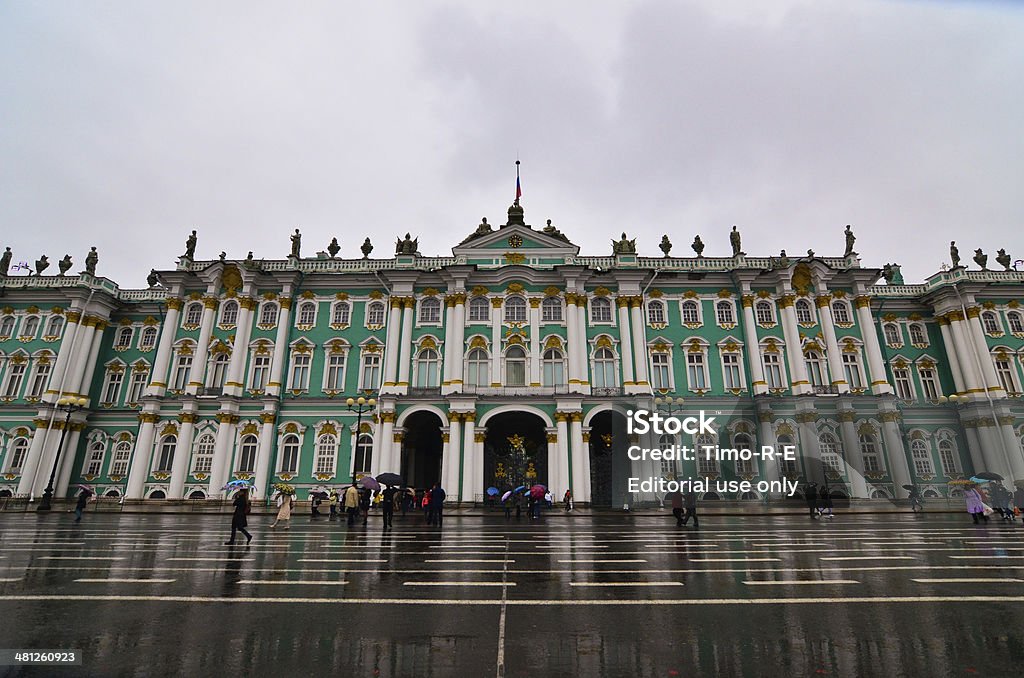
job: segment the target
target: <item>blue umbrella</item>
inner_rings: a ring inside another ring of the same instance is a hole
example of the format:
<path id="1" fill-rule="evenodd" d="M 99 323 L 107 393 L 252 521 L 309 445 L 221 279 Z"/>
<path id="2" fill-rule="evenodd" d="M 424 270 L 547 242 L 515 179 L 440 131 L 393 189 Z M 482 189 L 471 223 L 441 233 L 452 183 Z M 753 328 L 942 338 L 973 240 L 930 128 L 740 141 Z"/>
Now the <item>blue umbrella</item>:
<path id="1" fill-rule="evenodd" d="M 971 481 L 978 484 L 982 484 L 990 482 L 992 482 L 990 479 L 978 477 L 979 476 L 974 476 L 970 478 Z"/>
<path id="2" fill-rule="evenodd" d="M 513 490 L 514 493 L 518 493 L 529 488 L 525 485 L 520 485 Z"/>
<path id="3" fill-rule="evenodd" d="M 232 480 L 225 485 L 221 490 L 229 490 L 249 487 L 249 481 L 245 480 Z"/>
<path id="4" fill-rule="evenodd" d="M 500 492 L 498 488 L 491 486 L 493 487 L 489 487 L 486 491 L 489 496 L 497 496 Z"/>

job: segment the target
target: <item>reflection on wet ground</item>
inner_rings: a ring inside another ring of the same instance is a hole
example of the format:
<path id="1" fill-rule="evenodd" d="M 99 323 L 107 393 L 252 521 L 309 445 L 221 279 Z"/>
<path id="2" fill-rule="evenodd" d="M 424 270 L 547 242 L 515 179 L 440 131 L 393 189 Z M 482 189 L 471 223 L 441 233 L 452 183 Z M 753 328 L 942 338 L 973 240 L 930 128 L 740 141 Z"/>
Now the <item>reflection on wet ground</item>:
<path id="1" fill-rule="evenodd" d="M 426 527 L 411 516 L 386 534 L 378 523 L 352 528 L 326 519 L 275 532 L 255 520 L 252 546 L 223 546 L 225 521 L 219 516 L 93 515 L 77 526 L 61 515 L 0 515 L 0 613 L 5 619 L 2 647 L 82 649 L 86 660 L 80 669 L 9 668 L 8 675 L 179 675 L 341 672 L 358 676 L 524 676 L 861 675 L 908 676 L 1015 675 L 1024 658 L 1024 634 L 1017 620 L 1024 611 L 1024 529 L 1019 523 L 974 526 L 961 515 L 851 516 L 824 523 L 792 516 L 708 517 L 699 532 L 654 516 L 547 518 L 538 523 L 506 521 L 500 516 L 449 517 L 443 529 Z"/>

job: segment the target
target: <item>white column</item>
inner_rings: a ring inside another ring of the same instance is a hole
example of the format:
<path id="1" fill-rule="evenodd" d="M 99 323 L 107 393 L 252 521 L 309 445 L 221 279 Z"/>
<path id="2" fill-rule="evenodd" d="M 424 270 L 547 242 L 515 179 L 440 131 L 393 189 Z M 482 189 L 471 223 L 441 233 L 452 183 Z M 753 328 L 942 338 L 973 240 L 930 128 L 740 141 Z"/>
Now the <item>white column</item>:
<path id="1" fill-rule="evenodd" d="M 866 350 L 870 378 L 871 392 L 876 395 L 894 392 L 888 381 L 882 359 L 878 336 L 871 312 L 870 303 L 870 297 L 862 295 L 855 298 L 855 304 L 857 311 L 858 321 Z"/>
<path id="2" fill-rule="evenodd" d="M 54 403 L 63 395 L 58 392 L 61 381 L 68 370 L 69 363 L 73 360 L 76 349 L 80 346 L 82 333 L 85 329 L 81 323 L 82 313 L 78 311 L 67 311 L 66 316 L 66 325 L 51 375 L 49 386 L 43 397 L 43 402 Z M 23 470 L 23 478 L 27 475 Z"/>
<path id="3" fill-rule="evenodd" d="M 581 423 L 581 428 L 580 439 L 584 495 L 588 497 L 592 496 L 590 456 L 590 428 L 583 432 Z M 579 414 L 582 422 L 582 413 Z M 655 462 L 651 461 L 652 468 Z M 650 477 L 654 477 L 653 471 Z"/>
<path id="4" fill-rule="evenodd" d="M 1015 433 L 1013 426 L 1016 418 L 1012 415 L 1006 415 L 998 417 L 998 430 L 997 434 L 1002 436 L 1002 442 L 1008 454 L 1012 477 L 1008 476 L 1007 478 L 1012 486 L 1014 480 L 1024 480 L 1024 451 L 1021 446 L 1021 442 Z"/>
<path id="5" fill-rule="evenodd" d="M 996 397 L 1005 397 L 1006 393 L 1001 384 L 995 371 L 994 363 L 991 354 L 989 353 L 987 341 L 980 320 L 980 307 L 972 307 L 967 309 L 966 331 L 973 337 L 973 344 L 974 352 L 981 366 L 981 374 L 983 385 L 989 393 L 994 393 Z"/>
<path id="6" fill-rule="evenodd" d="M 817 429 L 815 425 L 816 415 L 812 412 L 800 412 L 795 416 L 799 425 L 801 445 L 797 450 L 803 454 L 805 474 L 808 480 L 823 484 L 825 479 L 825 468 L 821 458 Z"/>
<path id="7" fill-rule="evenodd" d="M 483 485 L 482 470 L 481 466 L 484 454 L 484 449 L 486 434 L 484 430 L 474 431 L 472 454 L 472 465 L 475 475 L 468 478 L 468 482 L 469 492 L 468 497 L 475 501 L 476 496 L 482 496 L 484 490 Z M 475 469 L 480 469 L 480 473 L 476 473 Z"/>
<path id="8" fill-rule="evenodd" d="M 905 448 L 899 430 L 897 419 L 900 413 L 893 411 L 884 411 L 879 414 L 882 421 L 882 431 L 887 453 L 890 476 L 893 480 L 895 496 L 899 498 L 908 496 L 908 492 L 901 486 L 905 484 L 911 484 L 911 476 L 907 460 Z"/>
<path id="9" fill-rule="evenodd" d="M 767 393 L 768 388 L 765 378 L 756 328 L 756 323 L 753 308 L 754 297 L 750 295 L 743 295 L 741 300 L 743 311 L 743 328 L 749 365 L 752 391 L 754 395 Z"/>
<path id="10" fill-rule="evenodd" d="M 76 395 L 87 395 L 81 393 L 84 375 L 88 367 L 89 357 L 93 352 L 93 347 L 96 342 L 97 326 L 100 321 L 94 317 L 90 316 L 83 319 L 83 325 L 80 335 L 80 342 L 73 358 L 69 363 L 63 389 L 65 393 Z M 89 390 L 86 386 L 84 390 Z"/>
<path id="11" fill-rule="evenodd" d="M 235 339 L 228 367 L 228 372 L 224 389 L 225 395 L 240 396 L 244 390 L 245 369 L 249 351 L 249 343 L 251 335 L 251 311 L 254 305 L 254 300 L 242 297 L 239 301 L 239 311 Z M 218 492 L 221 487 L 216 487 Z"/>
<path id="12" fill-rule="evenodd" d="M 444 444 L 442 456 L 442 475 L 445 489 L 449 499 L 457 502 L 462 500 L 462 486 L 460 477 L 462 469 L 462 425 L 460 412 L 448 412 L 449 426 L 448 439 Z"/>
<path id="13" fill-rule="evenodd" d="M 190 372 L 190 378 L 185 390 L 186 394 L 194 395 L 204 386 L 205 373 L 209 356 L 209 346 L 212 333 L 217 302 L 216 297 L 208 296 L 203 299 L 204 309 L 201 321 L 200 332 Z"/>
<path id="14" fill-rule="evenodd" d="M 573 477 L 573 496 L 586 497 L 590 496 L 588 475 L 586 471 L 587 464 L 584 458 L 586 454 L 583 448 L 582 433 L 582 413 L 578 412 L 568 413 L 569 419 L 569 436 Z"/>
<path id="15" fill-rule="evenodd" d="M 590 381 L 588 353 L 587 332 L 587 308 L 586 304 L 587 296 L 581 292 L 576 298 L 577 336 L 577 343 L 575 347 L 577 356 L 577 377 L 579 381 L 579 391 L 586 394 L 590 393 L 591 388 Z"/>
<path id="16" fill-rule="evenodd" d="M 860 499 L 869 498 L 866 479 L 864 475 L 864 466 L 859 439 L 854 422 L 855 413 L 852 409 L 839 411 L 840 429 L 846 462 L 848 469 L 848 474 L 851 484 L 851 497 Z"/>
<path id="17" fill-rule="evenodd" d="M 61 455 L 58 474 L 55 480 L 53 498 L 59 498 L 66 497 L 73 473 L 81 434 L 86 425 L 84 421 L 73 421 L 69 423 L 70 428 L 63 449 L 59 451 Z M 40 492 L 45 491 L 45 484 L 48 480 L 48 474 L 39 488 Z"/>
<path id="18" fill-rule="evenodd" d="M 782 326 L 786 348 L 792 392 L 796 395 L 806 394 L 812 391 L 807 375 L 806 366 L 803 359 L 803 354 L 798 327 L 796 321 L 794 307 L 794 297 L 790 295 L 784 295 L 779 302 L 782 319 Z"/>
<path id="19" fill-rule="evenodd" d="M 815 299 L 826 345 L 826 357 L 831 378 L 830 382 L 841 395 L 850 391 L 850 386 L 846 380 L 841 358 L 841 351 L 839 347 L 833 318 L 831 310 L 831 295 L 824 293 Z"/>
<path id="20" fill-rule="evenodd" d="M 620 357 L 622 369 L 622 385 L 627 388 L 635 385 L 633 359 L 633 353 L 631 331 L 629 319 L 629 297 L 618 297 L 616 301 L 618 312 L 618 333 L 621 346 Z"/>
<path id="21" fill-rule="evenodd" d="M 451 294 L 444 297 L 445 309 L 443 358 L 441 383 L 442 385 L 442 393 L 449 393 L 451 390 L 451 384 L 453 377 L 453 372 L 454 364 L 453 355 L 454 305 L 454 298 Z"/>
<path id="22" fill-rule="evenodd" d="M 769 411 L 758 412 L 759 428 L 759 444 L 762 446 L 769 446 L 776 449 L 777 441 L 772 424 L 773 413 Z M 781 462 L 777 457 L 763 462 L 763 471 L 767 480 L 771 482 L 780 480 L 783 476 Z M 781 498 L 781 493 L 774 493 L 770 496 L 774 498 Z"/>
<path id="23" fill-rule="evenodd" d="M 401 331 L 397 387 L 399 392 L 407 394 L 410 383 L 410 375 L 412 340 L 412 333 L 413 317 L 415 301 L 413 297 L 409 297 L 404 300 Z"/>
<path id="24" fill-rule="evenodd" d="M 977 371 L 976 363 L 971 354 L 971 348 L 965 336 L 962 319 L 962 314 L 958 311 L 954 311 L 947 315 L 950 319 L 949 330 L 957 356 L 961 358 L 960 364 L 966 393 L 973 394 L 979 393 L 983 390 L 980 377 Z"/>
<path id="25" fill-rule="evenodd" d="M 491 320 L 492 324 L 491 353 L 491 386 L 501 386 L 503 380 L 501 374 L 502 338 L 501 334 L 502 318 L 502 298 L 498 297 L 491 298 L 492 308 Z"/>
<path id="26" fill-rule="evenodd" d="M 48 436 L 49 419 L 40 417 L 34 420 L 35 429 L 28 454 L 22 468 L 22 472 L 17 491 L 21 495 L 34 494 L 33 480 L 38 476 L 37 471 L 40 467 L 45 443 Z M 60 435 L 55 430 L 52 435 Z"/>
<path id="27" fill-rule="evenodd" d="M 398 377 L 397 370 L 398 366 L 400 333 L 401 311 L 404 300 L 400 297 L 390 297 L 390 308 L 386 333 L 386 350 L 384 370 L 384 380 L 382 392 L 390 392 L 397 385 Z"/>
<path id="28" fill-rule="evenodd" d="M 187 476 L 193 441 L 194 423 L 197 415 L 191 411 L 183 411 L 178 417 L 181 424 L 178 436 L 172 465 L 170 482 L 168 492 L 168 499 L 180 499 L 184 497 L 184 488 Z"/>
<path id="29" fill-rule="evenodd" d="M 133 452 L 126 491 L 126 499 L 141 499 L 145 483 L 148 478 L 155 434 L 155 425 L 159 418 L 159 414 L 155 412 L 144 412 L 139 415 L 141 423 Z"/>
<path id="30" fill-rule="evenodd" d="M 635 365 L 636 384 L 649 387 L 647 347 L 644 334 L 644 320 L 642 316 L 642 297 L 633 297 L 630 302 L 631 319 Z"/>
<path id="31" fill-rule="evenodd" d="M 578 317 L 576 311 L 576 294 L 567 292 L 565 295 L 567 340 L 566 344 L 567 359 L 567 383 L 571 391 L 577 390 L 580 382 L 580 372 L 579 365 L 586 361 L 586 352 L 580 355 L 578 335 L 579 334 Z"/>
<path id="32" fill-rule="evenodd" d="M 392 458 L 392 441 L 394 429 L 395 413 L 391 411 L 380 412 L 381 424 L 374 438 L 374 447 L 373 458 L 379 460 L 377 468 L 381 473 L 388 472 L 401 473 L 400 458 Z"/>
<path id="33" fill-rule="evenodd" d="M 966 389 L 965 382 L 957 350 L 955 349 L 949 322 L 947 317 L 939 315 L 937 320 L 942 338 L 945 353 L 954 382 L 955 388 L 957 393 L 963 393 Z"/>
<path id="34" fill-rule="evenodd" d="M 565 475 L 560 478 L 566 489 L 569 489 L 570 472 L 574 481 L 572 486 L 574 499 L 580 502 L 588 502 L 590 498 L 576 493 L 576 485 L 575 478 L 581 471 L 573 458 L 570 463 L 568 420 L 570 413 L 560 412 L 555 413 L 557 433 L 557 456 L 559 460 L 559 465 L 565 469 Z M 553 493 L 565 493 L 562 486 L 552 489 Z"/>
<path id="35" fill-rule="evenodd" d="M 208 497 L 221 496 L 223 487 L 226 483 L 230 475 L 236 425 L 238 420 L 237 415 L 222 412 L 218 414 L 219 423 L 216 439 L 214 457 L 211 470 L 210 482 L 208 490 Z"/>
<path id="36" fill-rule="evenodd" d="M 459 494 L 462 501 L 473 501 L 472 488 L 474 475 L 482 475 L 482 454 L 478 457 L 476 453 L 476 438 L 478 432 L 475 427 L 476 412 L 467 412 L 462 415 L 464 430 L 462 438 L 462 457 L 463 461 L 459 487 Z"/>
<path id="37" fill-rule="evenodd" d="M 81 383 L 78 389 L 82 397 L 88 398 L 91 390 L 92 380 L 99 361 L 99 356 L 102 343 L 102 337 L 104 329 L 107 324 L 105 321 L 99 321 L 96 326 L 93 338 Z M 126 379 L 130 378 L 130 366 L 126 366 Z"/>
<path id="38" fill-rule="evenodd" d="M 1012 479 L 1015 475 L 1004 452 L 999 430 L 989 415 L 982 415 L 977 422 L 977 431 L 984 461 L 986 471 L 997 473 L 1008 479 Z"/>
<path id="39" fill-rule="evenodd" d="M 271 367 L 271 372 L 267 387 L 267 394 L 274 397 L 279 396 L 282 390 L 284 364 L 288 353 L 288 339 L 291 326 L 290 319 L 291 298 L 280 297 L 280 310 L 275 338 L 275 347 Z"/>
<path id="40" fill-rule="evenodd" d="M 967 441 L 968 449 L 973 467 L 975 472 L 979 472 L 987 469 L 988 461 L 983 451 L 981 441 L 978 435 L 977 426 L 973 420 L 962 420 Z"/>
<path id="41" fill-rule="evenodd" d="M 258 497 L 265 498 L 269 496 L 271 459 L 275 438 L 275 428 L 274 424 L 276 416 L 273 411 L 265 411 L 260 414 L 261 422 L 261 431 L 259 439 L 259 443 L 255 477 L 252 483 L 258 493 Z"/>
<path id="42" fill-rule="evenodd" d="M 541 386 L 541 357 L 542 355 L 541 342 L 540 310 L 541 298 L 529 298 L 530 363 L 529 386 Z"/>
<path id="43" fill-rule="evenodd" d="M 569 456 L 563 452 L 563 447 L 559 439 L 557 429 L 548 429 L 547 436 L 549 479 L 549 489 L 557 499 L 561 499 L 566 489 L 571 489 L 569 481 Z"/>
<path id="44" fill-rule="evenodd" d="M 451 372 L 452 376 L 453 391 L 463 391 L 462 387 L 464 376 L 465 330 L 466 293 L 461 292 L 456 295 L 454 310 L 454 323 L 451 352 L 453 363 Z"/>
<path id="45" fill-rule="evenodd" d="M 154 361 L 150 384 L 146 391 L 146 395 L 162 396 L 166 390 L 169 361 L 171 356 L 173 344 L 177 330 L 182 302 L 181 298 L 171 298 L 166 299 L 167 313 L 163 321 L 156 356 Z M 141 484 L 139 490 L 141 494 Z"/>

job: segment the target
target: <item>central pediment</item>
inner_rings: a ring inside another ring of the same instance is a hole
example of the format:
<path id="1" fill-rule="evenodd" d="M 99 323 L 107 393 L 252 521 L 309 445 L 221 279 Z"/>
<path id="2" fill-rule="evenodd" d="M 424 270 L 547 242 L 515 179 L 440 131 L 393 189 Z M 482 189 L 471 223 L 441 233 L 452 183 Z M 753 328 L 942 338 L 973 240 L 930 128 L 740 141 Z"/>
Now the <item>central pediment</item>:
<path id="1" fill-rule="evenodd" d="M 535 230 L 524 222 L 522 207 L 514 203 L 508 210 L 509 218 L 506 224 L 495 227 L 484 218 L 475 232 L 471 234 L 452 250 L 456 256 L 464 255 L 468 257 L 481 256 L 493 256 L 497 253 L 515 252 L 532 257 L 555 257 L 574 256 L 579 253 L 579 247 L 570 242 L 566 236 L 549 222 L 542 230 Z"/>

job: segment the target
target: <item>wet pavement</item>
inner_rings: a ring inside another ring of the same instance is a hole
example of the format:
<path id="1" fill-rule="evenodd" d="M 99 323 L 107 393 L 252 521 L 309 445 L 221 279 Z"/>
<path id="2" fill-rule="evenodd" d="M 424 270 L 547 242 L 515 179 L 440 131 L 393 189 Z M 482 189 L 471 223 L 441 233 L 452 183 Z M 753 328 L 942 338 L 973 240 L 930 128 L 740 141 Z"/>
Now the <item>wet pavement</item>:
<path id="1" fill-rule="evenodd" d="M 0 667 L 0 675 L 208 675 L 483 676 L 909 676 L 1020 675 L 1024 654 L 1024 527 L 1020 523 L 973 526 L 965 514 L 842 516 L 828 522 L 793 516 L 705 517 L 699 530 L 675 527 L 670 516 L 598 516 L 507 522 L 500 514 L 446 519 L 443 529 L 428 527 L 411 514 L 385 534 L 376 515 L 367 527 L 347 528 L 343 522 L 297 516 L 291 530 L 269 530 L 270 517 L 252 516 L 253 545 L 224 546 L 230 516 L 89 514 L 76 526 L 68 514 L 39 515 L 0 515 L 0 648 L 80 649 L 84 658 L 82 667 Z"/>

